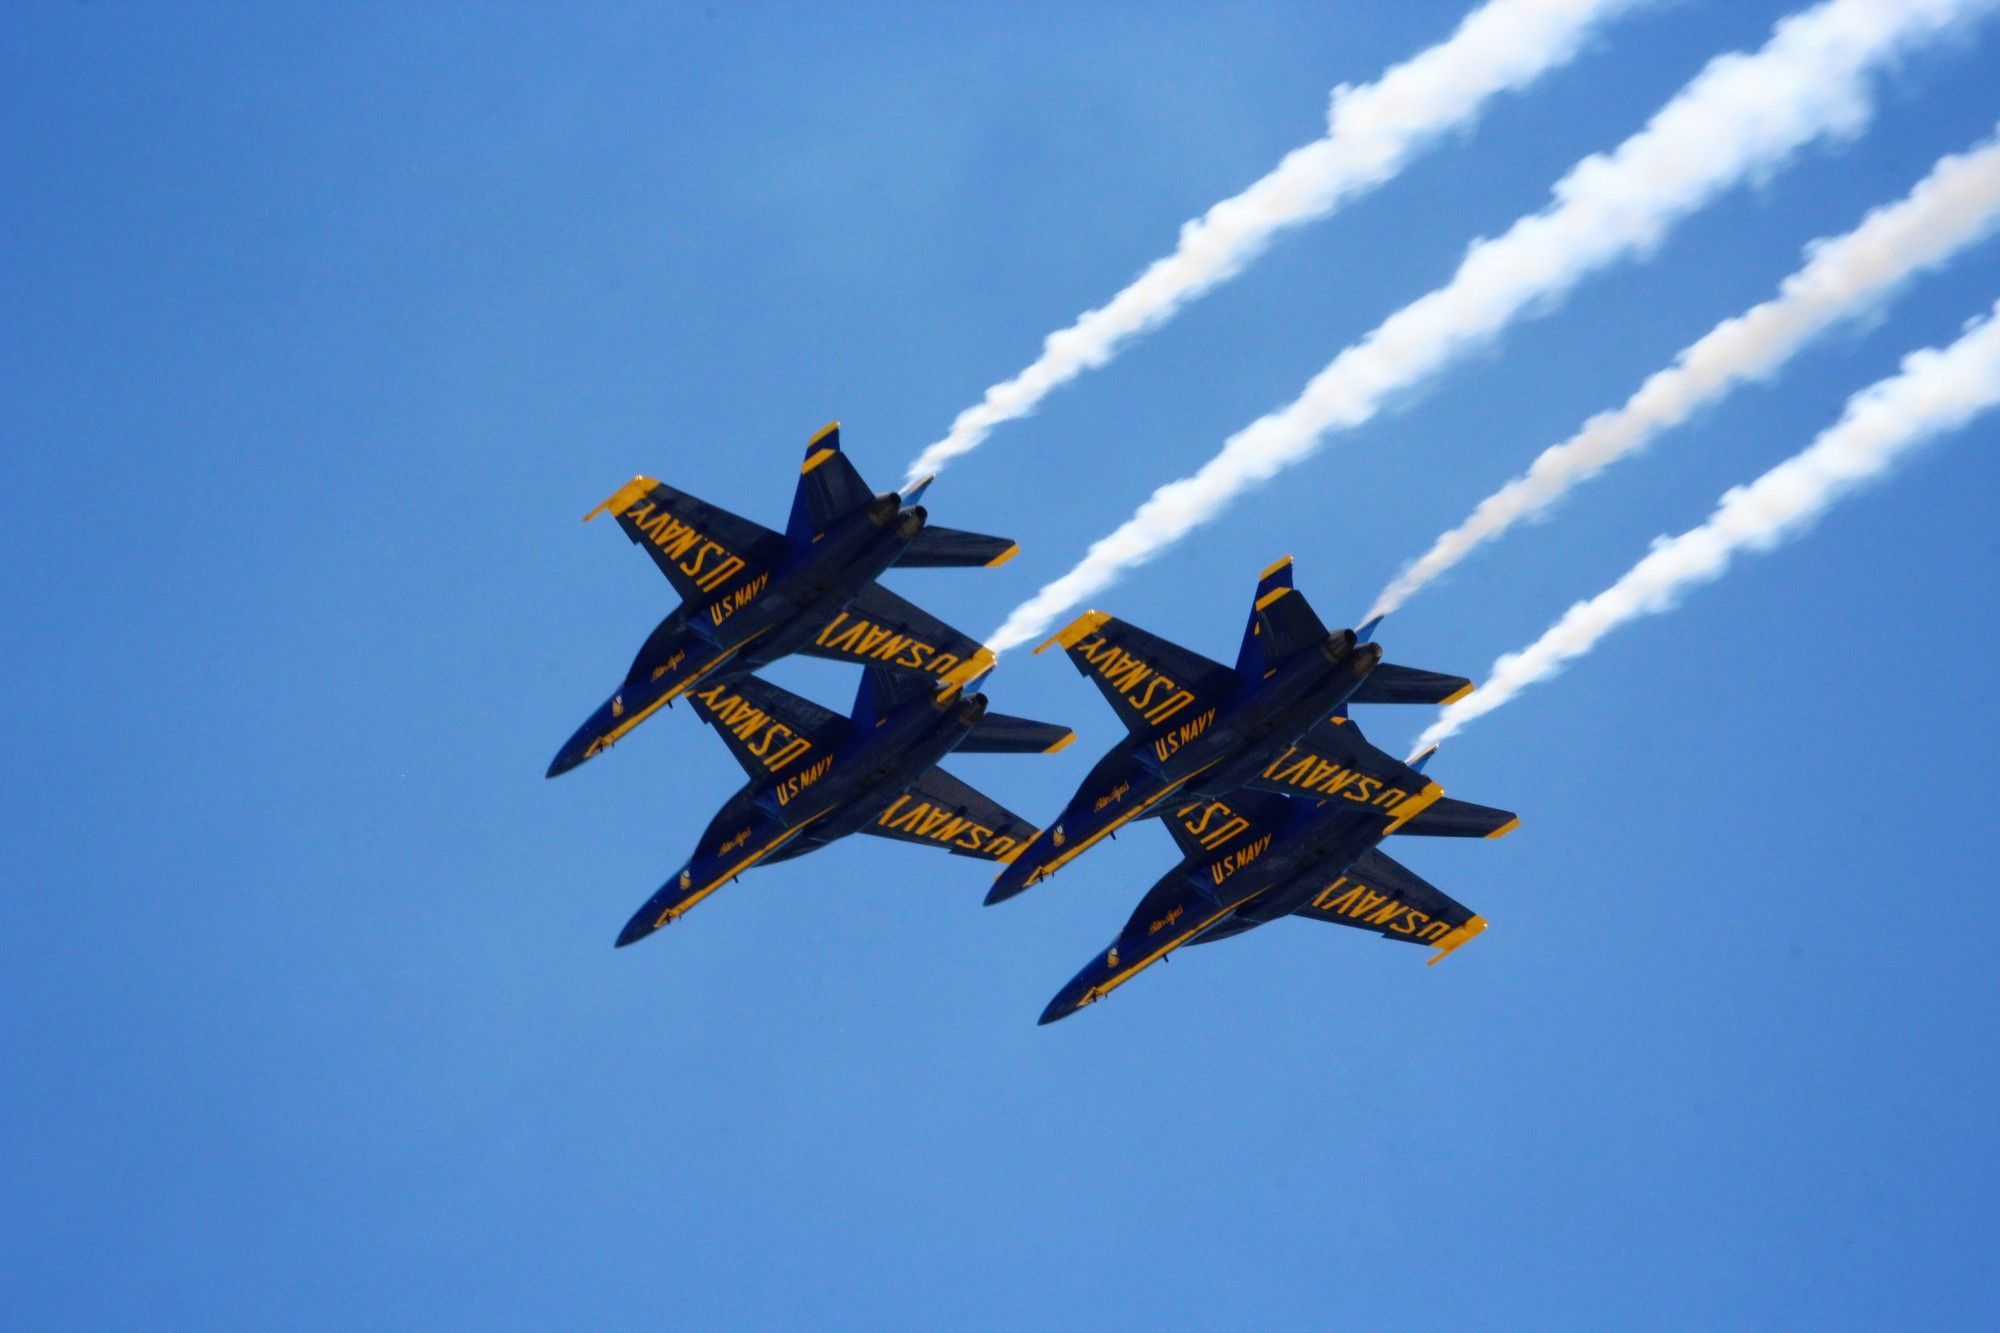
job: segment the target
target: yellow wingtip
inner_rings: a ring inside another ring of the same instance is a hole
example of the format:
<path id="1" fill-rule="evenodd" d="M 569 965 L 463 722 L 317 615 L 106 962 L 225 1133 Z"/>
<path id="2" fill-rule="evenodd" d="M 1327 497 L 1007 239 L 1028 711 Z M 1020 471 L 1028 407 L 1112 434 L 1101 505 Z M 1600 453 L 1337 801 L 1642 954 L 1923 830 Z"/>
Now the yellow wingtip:
<path id="1" fill-rule="evenodd" d="M 1510 819 L 1504 824 L 1485 836 L 1489 840 L 1502 838 L 1520 826 L 1520 821 L 1518 816 Z"/>
<path id="2" fill-rule="evenodd" d="M 1482 916 L 1474 915 L 1465 923 L 1439 940 L 1437 944 L 1437 952 L 1426 962 L 1427 966 L 1433 965 L 1485 930 L 1488 924 Z"/>
<path id="3" fill-rule="evenodd" d="M 1292 555 L 1286 555 L 1263 570 L 1259 577 L 1260 581 L 1269 577 L 1293 563 Z"/>
<path id="4" fill-rule="evenodd" d="M 981 647 L 970 657 L 940 679 L 943 685 L 954 688 L 962 688 L 967 682 L 991 669 L 997 661 L 997 656 L 989 649 Z"/>
<path id="5" fill-rule="evenodd" d="M 1429 782 L 1423 790 L 1408 798 L 1392 809 L 1393 819 L 1385 831 L 1385 836 L 1394 833 L 1412 818 L 1432 805 L 1444 795 L 1444 789 L 1437 782 Z"/>
<path id="6" fill-rule="evenodd" d="M 1469 682 L 1440 702 L 1441 705 L 1450 705 L 1474 693 L 1476 687 L 1473 683 Z"/>
<path id="7" fill-rule="evenodd" d="M 1085 613 L 1035 649 L 1034 653 L 1038 655 L 1051 645 L 1059 645 L 1067 650 L 1110 619 L 1110 614 L 1092 610 Z"/>
<path id="8" fill-rule="evenodd" d="M 623 485 L 604 501 L 584 516 L 583 521 L 587 523 L 602 513 L 621 514 L 658 484 L 654 479 L 639 474 Z"/>
<path id="9" fill-rule="evenodd" d="M 1060 751 L 1073 743 L 1076 738 L 1076 733 L 1072 730 L 1067 732 L 1064 736 L 1046 748 L 1043 752 L 1050 754 Z"/>
<path id="10" fill-rule="evenodd" d="M 823 427 L 808 441 L 808 448 L 818 444 L 829 435 L 839 430 L 841 423 L 837 420 L 833 420 Z"/>
<path id="11" fill-rule="evenodd" d="M 1014 543 L 987 562 L 985 567 L 992 568 L 1003 565 L 1019 554 L 1020 548 L 1018 543 Z"/>

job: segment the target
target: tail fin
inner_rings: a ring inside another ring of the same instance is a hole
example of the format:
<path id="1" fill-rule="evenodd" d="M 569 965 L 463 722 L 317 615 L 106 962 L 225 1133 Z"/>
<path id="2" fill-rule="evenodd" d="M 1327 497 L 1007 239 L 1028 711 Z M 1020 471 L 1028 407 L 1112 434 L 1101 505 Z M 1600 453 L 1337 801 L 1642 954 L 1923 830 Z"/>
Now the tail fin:
<path id="1" fill-rule="evenodd" d="M 841 449 L 839 421 L 824 426 L 808 443 L 785 535 L 794 542 L 808 542 L 836 521 L 869 503 L 875 497 Z"/>
<path id="2" fill-rule="evenodd" d="M 1319 647 L 1328 637 L 1328 630 L 1293 584 L 1292 559 L 1289 555 L 1264 570 L 1258 582 L 1236 665 L 1239 677 L 1245 680 L 1259 680 L 1280 662 L 1305 649 Z"/>
<path id="3" fill-rule="evenodd" d="M 862 679 L 854 702 L 851 717 L 857 727 L 871 727 L 903 704 L 914 698 L 935 694 L 939 687 L 938 682 L 929 678 L 872 665 L 864 668 Z"/>

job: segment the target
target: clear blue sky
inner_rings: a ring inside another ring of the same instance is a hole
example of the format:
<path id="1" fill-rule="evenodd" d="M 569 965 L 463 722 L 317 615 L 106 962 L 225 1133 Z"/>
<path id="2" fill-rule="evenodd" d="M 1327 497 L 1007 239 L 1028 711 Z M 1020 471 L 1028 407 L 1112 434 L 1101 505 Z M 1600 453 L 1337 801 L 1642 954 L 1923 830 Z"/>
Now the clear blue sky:
<path id="1" fill-rule="evenodd" d="M 1499 844 L 1403 843 L 1398 855 L 1493 922 L 1448 962 L 1299 921 L 1191 952 L 1055 1028 L 1034 1018 L 1174 856 L 1160 830 L 1141 827 L 1015 903 L 982 910 L 983 867 L 871 838 L 751 875 L 638 949 L 610 945 L 740 777 L 682 709 L 558 783 L 541 773 L 669 603 L 655 570 L 585 510 L 641 470 L 775 525 L 804 439 L 830 417 L 877 486 L 1052 330 L 1166 249 L 1178 225 L 1320 131 L 1329 87 L 1367 79 L 1450 30 L 1459 4 L 533 7 L 14 5 L 0 19 L 0 598 L 6 788 L 0 914 L 0 1304 L 18 1326 L 1197 1326 L 1801 1328 L 1976 1325 L 2000 1305 L 1994 705 L 2000 490 L 1992 421 L 1945 441 L 1796 544 L 1755 560 L 1449 744 L 1433 770 L 1455 795 L 1520 810 L 1524 827 Z M 898 574 L 895 585 L 974 634 L 1387 313 L 1446 278 L 1467 243 L 1539 205 L 1568 164 L 1625 136 L 1715 52 L 1760 42 L 1780 3 L 1688 0 L 1617 23 L 1592 52 L 1337 218 L 1291 235 L 1249 274 L 949 471 L 928 498 L 937 521 L 1017 536 L 1024 554 L 1001 571 Z M 1471 502 L 1714 323 L 1768 294 L 1810 237 L 1844 230 L 2000 115 L 2000 33 L 1990 29 L 1899 71 L 1868 134 L 1740 191 L 1202 533 L 1105 599 L 1105 608 L 1219 657 L 1232 652 L 1255 571 L 1289 551 L 1307 595 L 1340 622 Z M 1391 621 L 1396 660 L 1476 675 L 1741 481 L 1796 449 L 1910 347 L 1947 340 L 2000 289 L 2000 245 L 1989 244 L 1517 534 Z M 971 757 L 954 768 L 1032 819 L 1055 811 L 1117 724 L 1066 664 L 1020 655 L 989 684 L 997 708 L 1075 724 L 1081 741 L 1056 758 Z M 840 705 L 851 674 L 795 661 L 775 678 Z M 1429 714 L 1376 709 L 1365 725 L 1393 749 Z"/>

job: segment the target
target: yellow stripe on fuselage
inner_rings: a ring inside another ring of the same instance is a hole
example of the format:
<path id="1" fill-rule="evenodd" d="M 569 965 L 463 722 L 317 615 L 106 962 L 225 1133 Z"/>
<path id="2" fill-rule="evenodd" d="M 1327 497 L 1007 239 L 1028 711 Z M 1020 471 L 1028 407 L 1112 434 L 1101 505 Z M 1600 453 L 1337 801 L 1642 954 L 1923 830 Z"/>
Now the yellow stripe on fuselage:
<path id="1" fill-rule="evenodd" d="M 1078 1004 L 1079 1008 L 1104 997 L 1135 975 L 1248 902 L 1258 894 L 1259 890 L 1249 893 L 1193 926 L 1190 930 L 1171 940 L 1156 951 L 1128 968 L 1116 974 L 1100 985 L 1089 988 Z"/>
<path id="2" fill-rule="evenodd" d="M 684 694 L 694 684 L 700 681 L 766 631 L 761 628 L 737 645 L 725 651 L 695 675 L 675 686 L 642 709 L 627 717 L 598 740 L 596 747 L 600 750 L 613 744 L 667 703 Z"/>
<path id="3" fill-rule="evenodd" d="M 694 896 L 682 900 L 675 906 L 663 912 L 654 924 L 656 929 L 661 928 L 779 848 L 814 822 L 828 814 L 833 807 L 829 806 L 802 822 L 789 828 L 774 839 L 718 875 Z"/>
<path id="4" fill-rule="evenodd" d="M 1169 796 L 1201 773 L 1214 766 L 1212 762 L 1164 788 L 1150 800 L 1135 806 L 1082 841 L 1065 849 L 1037 870 L 1036 880 L 1045 878 L 1119 828 L 1155 808 Z"/>

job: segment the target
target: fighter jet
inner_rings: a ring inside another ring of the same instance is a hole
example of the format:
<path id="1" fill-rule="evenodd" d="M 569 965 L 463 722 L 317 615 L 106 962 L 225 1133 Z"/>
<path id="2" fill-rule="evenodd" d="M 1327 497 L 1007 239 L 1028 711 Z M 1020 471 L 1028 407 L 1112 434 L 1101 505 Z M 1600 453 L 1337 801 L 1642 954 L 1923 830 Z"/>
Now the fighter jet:
<path id="1" fill-rule="evenodd" d="M 1058 818 L 1000 874 L 986 901 L 991 904 L 1019 894 L 1131 820 L 1176 809 L 1198 796 L 1223 798 L 1245 785 L 1318 799 L 1339 793 L 1352 799 L 1354 775 L 1302 736 L 1348 703 L 1445 703 L 1471 692 L 1470 680 L 1383 663 L 1379 646 L 1366 641 L 1377 623 L 1330 633 L 1295 587 L 1288 556 L 1262 571 L 1234 669 L 1100 612 L 1090 611 L 1035 650 L 1061 645 L 1079 672 L 1095 681 L 1130 733 L 1096 764 Z M 1412 792 L 1370 787 L 1371 798 L 1395 815 L 1391 799 L 1414 800 Z"/>
<path id="2" fill-rule="evenodd" d="M 1010 540 L 927 525 L 927 513 L 917 502 L 929 479 L 904 494 L 873 494 L 840 449 L 838 421 L 822 429 L 808 445 L 786 531 L 779 534 L 646 476 L 635 477 L 584 518 L 610 512 L 629 539 L 644 549 L 683 601 L 646 639 L 619 689 L 572 735 L 548 768 L 551 779 L 603 751 L 663 705 L 702 682 L 740 677 L 793 653 L 890 668 L 945 682 L 963 682 L 986 672 L 994 657 L 978 643 L 874 582 L 889 567 L 996 566 L 1019 551 Z"/>
<path id="3" fill-rule="evenodd" d="M 1147 893 L 1112 946 L 1094 959 L 1048 1004 L 1039 1022 L 1049 1024 L 1092 1003 L 1183 944 L 1216 941 L 1288 915 L 1369 930 L 1384 938 L 1434 946 L 1433 964 L 1485 929 L 1486 921 L 1378 849 L 1383 839 L 1394 834 L 1498 838 L 1519 824 L 1511 813 L 1444 797 L 1440 786 L 1424 779 L 1418 766 L 1405 765 L 1367 743 L 1351 720 L 1336 719 L 1317 724 L 1307 735 L 1307 745 L 1339 762 L 1353 778 L 1322 800 L 1246 790 L 1222 799 L 1197 799 L 1180 804 L 1165 821 L 1185 858 Z"/>
<path id="4" fill-rule="evenodd" d="M 615 943 L 623 948 L 674 920 L 702 899 L 755 864 L 791 859 L 855 832 L 938 847 L 953 854 L 1005 862 L 1035 835 L 1034 827 L 935 765 L 950 752 L 1053 752 L 1075 738 L 1068 728 L 990 712 L 984 696 L 872 665 L 866 671 L 851 714 L 846 718 L 756 677 L 706 682 L 689 696 L 694 709 L 720 736 L 752 779 L 723 806 L 700 838 L 693 856 L 628 922 Z"/>

